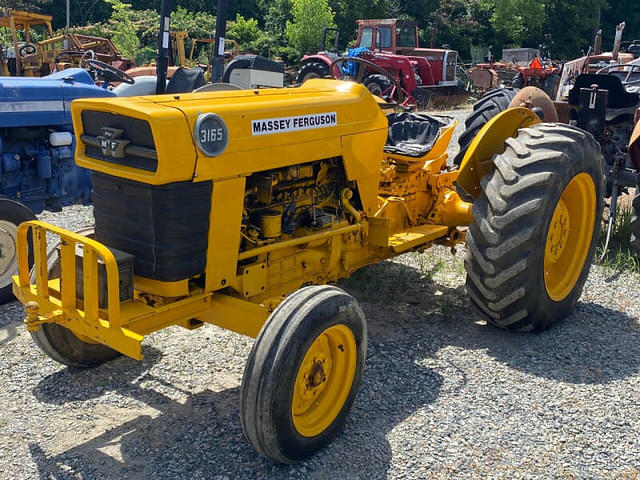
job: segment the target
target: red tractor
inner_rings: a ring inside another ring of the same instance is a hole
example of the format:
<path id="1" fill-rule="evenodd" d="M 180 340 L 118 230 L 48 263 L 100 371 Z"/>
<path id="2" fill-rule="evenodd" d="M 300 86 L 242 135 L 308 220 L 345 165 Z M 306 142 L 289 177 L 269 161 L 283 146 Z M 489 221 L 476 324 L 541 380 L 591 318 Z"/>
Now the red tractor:
<path id="1" fill-rule="evenodd" d="M 495 62 L 490 51 L 486 62 L 477 64 L 470 74 L 475 86 L 479 91 L 484 92 L 500 87 L 500 85 L 511 86 L 515 88 L 523 88 L 527 86 L 535 86 L 545 91 L 550 97 L 554 98 L 559 85 L 561 68 L 549 60 L 540 60 L 539 55 L 540 51 L 536 49 L 511 49 L 535 54 L 532 59 Z M 508 58 L 505 54 L 508 50 L 503 50 L 503 57 Z"/>
<path id="2" fill-rule="evenodd" d="M 297 80 L 299 84 L 311 78 L 328 77 L 348 77 L 361 82 L 374 94 L 387 99 L 403 97 L 400 103 L 406 108 L 425 107 L 430 103 L 457 103 L 469 97 L 470 92 L 469 88 L 462 87 L 458 74 L 458 55 L 456 51 L 445 49 L 427 49 L 418 47 L 418 30 L 416 22 L 407 20 L 383 19 L 381 20 L 358 20 L 358 34 L 355 48 L 350 49 L 346 57 L 341 57 L 337 50 L 339 32 L 334 29 L 324 29 L 323 34 L 323 51 L 313 55 L 306 55 L 302 58 Z M 331 30 L 336 31 L 336 39 L 333 52 L 327 48 L 327 33 Z"/>
<path id="3" fill-rule="evenodd" d="M 516 73 L 510 85 L 515 88 L 523 88 L 526 86 L 535 86 L 543 90 L 549 97 L 553 98 L 558 90 L 560 79 L 561 68 L 558 66 L 548 61 L 543 62 L 537 57 L 532 60 L 528 66 L 516 66 Z"/>

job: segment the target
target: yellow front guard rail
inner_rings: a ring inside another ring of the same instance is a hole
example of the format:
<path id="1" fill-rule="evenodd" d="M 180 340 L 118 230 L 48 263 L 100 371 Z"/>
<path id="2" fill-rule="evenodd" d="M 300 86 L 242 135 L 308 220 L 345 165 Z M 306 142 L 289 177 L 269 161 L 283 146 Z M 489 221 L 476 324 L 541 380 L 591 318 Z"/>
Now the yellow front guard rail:
<path id="1" fill-rule="evenodd" d="M 34 331 L 46 323 L 55 323 L 68 328 L 83 341 L 103 344 L 128 356 L 138 360 L 142 359 L 141 343 L 145 335 L 172 325 L 177 325 L 192 329 L 202 322 L 211 323 L 255 338 L 269 315 L 265 308 L 237 298 L 215 293 L 195 293 L 182 299 L 160 306 L 152 306 L 134 296 L 133 300 L 119 302 L 119 273 L 117 263 L 111 251 L 105 246 L 95 240 L 40 221 L 29 221 L 21 224 L 18 229 L 18 255 L 19 275 L 13 277 L 13 293 L 26 306 L 27 316 L 25 322 L 28 329 Z M 60 237 L 60 278 L 49 278 L 47 251 L 47 232 Z M 76 297 L 76 247 L 79 243 L 83 248 L 83 300 Z M 106 276 L 107 294 L 106 310 L 99 307 L 98 262 L 104 263 Z M 35 284 L 31 284 L 31 276 L 28 259 L 28 236 L 30 232 L 33 245 Z"/>
<path id="2" fill-rule="evenodd" d="M 139 345 L 144 336 L 122 327 L 121 307 L 119 299 L 119 273 L 117 263 L 112 253 L 107 247 L 92 239 L 40 221 L 29 221 L 21 224 L 18 229 L 17 251 L 19 274 L 14 279 L 14 295 L 27 306 L 26 326 L 30 330 L 36 330 L 44 323 L 57 323 L 71 329 L 82 340 L 104 343 L 118 346 L 117 350 L 134 358 L 142 358 Z M 49 279 L 47 243 L 47 232 L 56 235 L 60 238 L 60 277 Z M 84 248 L 82 281 L 83 287 L 83 298 L 80 302 L 76 296 L 76 247 L 79 243 Z M 106 274 L 107 294 L 107 309 L 99 309 L 98 270 L 100 260 L 104 265 Z M 31 285 L 31 275 L 28 258 L 28 236 L 31 232 L 33 253 L 35 285 Z"/>
<path id="3" fill-rule="evenodd" d="M 76 244 L 82 244 L 84 249 L 83 262 L 83 312 L 86 320 L 95 322 L 100 320 L 98 289 L 98 263 L 99 259 L 104 263 L 106 271 L 107 289 L 107 306 L 106 315 L 101 319 L 108 322 L 109 326 L 120 327 L 119 274 L 117 263 L 112 253 L 107 247 L 88 237 L 39 221 L 29 221 L 21 224 L 18 229 L 18 265 L 19 269 L 18 284 L 20 288 L 30 287 L 30 274 L 28 259 L 28 233 L 31 228 L 34 255 L 35 293 L 40 298 L 58 298 L 62 310 L 77 311 L 76 284 Z M 60 279 L 49 280 L 47 238 L 47 230 L 60 238 Z"/>

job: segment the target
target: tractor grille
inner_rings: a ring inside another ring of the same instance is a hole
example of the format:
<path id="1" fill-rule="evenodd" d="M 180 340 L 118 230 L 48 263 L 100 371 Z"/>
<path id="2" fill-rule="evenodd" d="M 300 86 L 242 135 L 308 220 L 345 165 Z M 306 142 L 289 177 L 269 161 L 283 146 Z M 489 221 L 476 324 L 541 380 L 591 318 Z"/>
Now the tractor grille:
<path id="1" fill-rule="evenodd" d="M 147 121 L 101 111 L 84 110 L 81 115 L 84 134 L 80 137 L 85 146 L 85 153 L 88 157 L 107 162 L 153 172 L 157 170 L 157 154 L 150 126 Z M 121 148 L 110 149 L 111 141 L 115 147 L 123 144 Z"/>
<path id="2" fill-rule="evenodd" d="M 156 186 L 93 172 L 95 235 L 97 240 L 108 246 L 134 255 L 134 270 L 136 275 L 162 281 L 177 281 L 192 277 L 205 272 L 212 182 L 179 182 Z"/>

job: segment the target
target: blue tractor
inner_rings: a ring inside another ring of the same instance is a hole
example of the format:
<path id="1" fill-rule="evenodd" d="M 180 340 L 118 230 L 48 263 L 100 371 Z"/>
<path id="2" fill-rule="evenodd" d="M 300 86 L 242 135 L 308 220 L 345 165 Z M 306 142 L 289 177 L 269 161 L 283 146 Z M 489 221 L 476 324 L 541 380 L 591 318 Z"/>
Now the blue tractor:
<path id="1" fill-rule="evenodd" d="M 71 118 L 70 103 L 77 98 L 153 93 L 139 90 L 144 82 L 155 90 L 155 79 L 133 79 L 120 70 L 96 60 L 87 60 L 89 71 L 78 68 L 67 69 L 41 78 L 21 77 L 0 77 L 0 302 L 4 303 L 12 298 L 11 278 L 18 270 L 15 256 L 17 225 L 24 221 L 34 219 L 34 214 L 40 213 L 44 209 L 58 211 L 64 206 L 80 202 L 88 203 L 91 196 L 91 178 L 88 171 L 75 165 L 74 160 L 75 139 Z M 106 88 L 110 82 L 124 82 L 114 90 Z M 100 77 L 105 81 L 103 86 L 97 86 L 94 79 Z"/>

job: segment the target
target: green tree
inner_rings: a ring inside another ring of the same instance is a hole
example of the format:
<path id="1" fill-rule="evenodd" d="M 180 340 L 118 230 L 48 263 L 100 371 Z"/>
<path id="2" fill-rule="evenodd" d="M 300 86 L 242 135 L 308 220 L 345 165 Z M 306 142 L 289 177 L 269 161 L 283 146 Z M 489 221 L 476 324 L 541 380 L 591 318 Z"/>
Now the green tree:
<path id="1" fill-rule="evenodd" d="M 545 42 L 549 45 L 554 56 L 564 58 L 574 58 L 580 56 L 581 49 L 587 50 L 588 46 L 592 44 L 594 35 L 600 25 L 603 29 L 603 50 L 611 50 L 616 24 L 626 18 L 622 18 L 611 25 L 606 25 L 606 22 L 600 22 L 600 11 L 606 16 L 607 5 L 606 0 L 583 0 L 576 2 L 565 0 L 548 0 L 547 11 L 547 22 L 545 28 Z M 628 8 L 626 13 L 633 15 L 634 8 Z"/>
<path id="2" fill-rule="evenodd" d="M 124 56 L 131 58 L 135 58 L 139 45 L 136 27 L 132 22 L 132 10 L 131 5 L 118 0 L 105 0 L 113 9 L 109 23 L 113 31 L 112 40 Z"/>
<path id="3" fill-rule="evenodd" d="M 318 49 L 321 39 L 322 29 L 325 27 L 335 27 L 334 18 L 334 13 L 330 7 L 327 0 L 293 0 L 293 6 L 292 10 L 293 22 L 287 22 L 286 34 L 291 46 L 301 52 L 310 52 Z"/>
<path id="4" fill-rule="evenodd" d="M 292 9 L 292 0 L 274 0 L 268 7 L 264 19 L 264 27 L 266 32 L 275 38 L 276 41 L 282 44 L 286 43 L 286 30 L 287 22 L 290 22 L 294 19 L 291 13 Z"/>
<path id="5" fill-rule="evenodd" d="M 459 52 L 462 58 L 468 59 L 471 57 L 470 50 L 471 45 L 495 45 L 494 31 L 491 26 L 490 21 L 493 11 L 493 4 L 483 0 L 441 0 L 440 6 L 430 17 L 430 27 L 421 31 L 421 41 L 422 45 L 430 46 L 433 39 L 434 47 L 438 47 L 444 44 L 448 44 Z"/>
<path id="6" fill-rule="evenodd" d="M 247 20 L 238 13 L 235 20 L 232 24 L 227 26 L 227 37 L 238 42 L 241 48 L 244 48 L 260 39 L 263 34 L 258 25 L 258 21 L 252 18 Z"/>
<path id="7" fill-rule="evenodd" d="M 356 38 L 357 27 L 356 20 L 360 19 L 383 18 L 387 18 L 387 9 L 388 5 L 386 0 L 331 0 L 330 5 L 335 14 L 335 22 L 341 33 L 341 46 L 344 47 Z"/>
<path id="8" fill-rule="evenodd" d="M 260 29 L 257 20 L 252 18 L 246 19 L 238 13 L 234 22 L 229 22 L 227 29 L 227 38 L 237 41 L 241 50 L 245 50 L 264 55 L 269 55 L 270 51 L 275 45 L 275 41 Z"/>
<path id="9" fill-rule="evenodd" d="M 496 0 L 493 14 L 491 18 L 491 22 L 497 34 L 503 37 L 505 43 L 510 43 L 514 46 L 521 46 L 535 39 L 541 40 L 542 36 L 542 32 L 545 21 L 545 4 L 543 0 Z"/>

